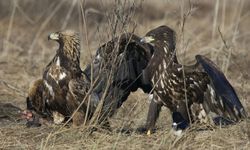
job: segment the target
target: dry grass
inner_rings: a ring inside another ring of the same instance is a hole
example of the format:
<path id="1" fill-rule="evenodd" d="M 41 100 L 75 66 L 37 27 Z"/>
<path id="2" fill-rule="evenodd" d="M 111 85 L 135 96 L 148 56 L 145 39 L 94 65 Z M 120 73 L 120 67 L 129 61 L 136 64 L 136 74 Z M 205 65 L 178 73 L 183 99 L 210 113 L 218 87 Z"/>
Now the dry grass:
<path id="1" fill-rule="evenodd" d="M 192 7 L 191 11 L 188 1 L 158 0 L 153 2 L 149 0 L 132 2 L 132 0 L 122 1 L 118 0 L 86 1 L 82 7 L 84 11 L 84 20 L 81 14 L 80 0 L 73 1 L 59 0 L 39 0 L 35 2 L 31 0 L 8 1 L 2 0 L 0 4 L 0 45 L 1 49 L 0 64 L 0 103 L 10 102 L 24 109 L 26 92 L 31 81 L 41 77 L 44 67 L 54 55 L 57 45 L 46 40 L 48 33 L 67 28 L 74 29 L 82 33 L 82 67 L 91 60 L 91 56 L 100 45 L 115 36 L 127 31 L 134 32 L 142 36 L 149 30 L 157 26 L 165 24 L 175 29 L 178 35 L 177 51 L 181 62 L 186 64 L 193 63 L 195 54 L 203 54 L 208 56 L 221 67 L 236 90 L 244 106 L 250 111 L 250 85 L 249 78 L 250 56 L 248 52 L 250 44 L 249 27 L 250 3 L 245 0 L 227 0 L 201 1 L 195 0 L 191 1 Z M 26 128 L 23 121 L 5 121 L 0 117 L 0 149 L 105 149 L 186 149 L 249 149 L 250 127 L 249 119 L 236 125 L 225 128 L 218 128 L 211 130 L 197 130 L 197 127 L 189 130 L 180 138 L 173 136 L 170 131 L 170 119 L 168 110 L 164 109 L 158 122 L 158 129 L 156 133 L 150 136 L 141 135 L 136 133 L 123 134 L 115 131 L 122 127 L 134 129 L 145 123 L 148 106 L 147 95 L 139 91 L 132 94 L 111 120 L 113 132 L 99 131 L 90 135 L 87 127 L 76 128 L 66 127 L 59 131 L 60 126 L 44 126 L 40 128 Z M 185 28 L 182 27 L 184 15 L 190 12 L 185 21 Z"/>

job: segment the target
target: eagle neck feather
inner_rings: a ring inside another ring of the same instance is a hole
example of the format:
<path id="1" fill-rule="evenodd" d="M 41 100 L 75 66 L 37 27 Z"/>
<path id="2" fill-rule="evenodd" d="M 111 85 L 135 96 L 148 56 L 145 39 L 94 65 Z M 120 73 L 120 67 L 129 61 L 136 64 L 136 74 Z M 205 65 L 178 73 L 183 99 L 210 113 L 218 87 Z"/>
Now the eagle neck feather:
<path id="1" fill-rule="evenodd" d="M 80 47 L 79 42 L 76 42 L 78 41 L 71 39 L 73 40 L 65 40 L 64 43 L 60 43 L 60 45 L 58 53 L 59 57 L 62 56 L 60 57 L 65 57 L 69 60 L 75 63 L 79 64 L 80 56 Z"/>

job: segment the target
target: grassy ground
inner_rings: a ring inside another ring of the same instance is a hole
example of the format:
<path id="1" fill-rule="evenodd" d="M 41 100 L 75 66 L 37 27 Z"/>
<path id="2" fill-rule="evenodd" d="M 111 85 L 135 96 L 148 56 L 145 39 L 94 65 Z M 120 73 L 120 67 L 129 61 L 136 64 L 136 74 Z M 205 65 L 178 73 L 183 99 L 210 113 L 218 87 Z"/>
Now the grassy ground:
<path id="1" fill-rule="evenodd" d="M 183 149 L 249 149 L 250 125 L 248 120 L 233 126 L 208 130 L 198 130 L 196 126 L 188 130 L 182 137 L 178 138 L 172 135 L 170 129 L 171 123 L 168 110 L 164 108 L 157 125 L 159 128 L 156 133 L 150 136 L 142 135 L 133 132 L 129 134 L 122 134 L 116 131 L 123 127 L 134 129 L 145 123 L 148 106 L 147 95 L 139 91 L 132 94 L 111 120 L 113 132 L 99 131 L 89 135 L 86 127 L 77 128 L 67 127 L 59 130 L 60 126 L 52 125 L 39 128 L 26 128 L 23 121 L 18 120 L 15 113 L 19 109 L 6 109 L 5 103 L 10 103 L 23 109 L 25 108 L 25 96 L 31 81 L 41 77 L 44 68 L 53 56 L 57 47 L 55 43 L 47 41 L 47 35 L 51 32 L 66 29 L 74 29 L 82 34 L 82 55 L 81 64 L 83 69 L 99 45 L 109 40 L 115 35 L 130 31 L 142 36 L 151 29 L 160 25 L 167 25 L 176 30 L 178 39 L 177 48 L 179 59 L 183 64 L 193 63 L 195 54 L 204 54 L 213 60 L 224 72 L 236 90 L 247 111 L 250 107 L 250 86 L 249 77 L 250 57 L 249 50 L 250 42 L 249 29 L 250 3 L 245 0 L 219 0 L 207 1 L 191 0 L 191 8 L 188 1 L 175 0 L 138 1 L 134 3 L 130 0 L 124 1 L 115 0 L 87 1 L 81 7 L 80 0 L 67 1 L 63 0 L 39 0 L 35 1 L 29 0 L 0 0 L 0 74 L 0 149 L 56 149 L 60 148 L 69 149 Z M 82 10 L 84 10 L 84 17 L 80 16 Z"/>

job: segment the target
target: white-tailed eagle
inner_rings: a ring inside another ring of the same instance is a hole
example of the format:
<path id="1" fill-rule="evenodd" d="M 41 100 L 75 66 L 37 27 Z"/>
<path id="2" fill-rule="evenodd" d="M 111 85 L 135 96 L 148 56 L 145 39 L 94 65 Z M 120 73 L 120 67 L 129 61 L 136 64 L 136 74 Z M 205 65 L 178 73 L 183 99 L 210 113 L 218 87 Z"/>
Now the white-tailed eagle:
<path id="1" fill-rule="evenodd" d="M 154 127 L 162 106 L 168 107 L 173 114 L 173 127 L 178 128 L 178 124 L 182 125 L 183 122 L 192 122 L 207 123 L 212 122 L 216 124 L 225 124 L 237 122 L 246 117 L 246 113 L 234 89 L 220 70 L 214 63 L 204 56 L 198 55 L 196 57 L 197 63 L 191 66 L 185 66 L 179 63 L 176 56 L 175 41 L 175 31 L 166 26 L 160 26 L 148 32 L 144 38 L 142 38 L 142 42 L 150 44 L 154 48 L 154 53 L 143 73 L 144 80 L 151 83 L 154 87 L 154 97 L 150 105 L 146 126 L 147 130 L 150 132 Z M 177 119 L 182 118 L 184 119 Z"/>

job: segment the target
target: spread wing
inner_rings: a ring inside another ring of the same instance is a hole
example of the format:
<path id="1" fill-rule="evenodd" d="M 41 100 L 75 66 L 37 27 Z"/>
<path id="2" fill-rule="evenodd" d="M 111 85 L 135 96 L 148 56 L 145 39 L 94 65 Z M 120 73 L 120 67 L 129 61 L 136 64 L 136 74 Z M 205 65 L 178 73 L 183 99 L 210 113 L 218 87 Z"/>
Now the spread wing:
<path id="1" fill-rule="evenodd" d="M 221 112 L 222 117 L 226 117 L 226 118 L 231 120 L 232 121 L 237 121 L 241 119 L 242 118 L 246 117 L 246 113 L 234 89 L 224 75 L 216 66 L 212 61 L 205 57 L 197 54 L 196 58 L 198 63 L 207 74 L 209 77 L 211 81 L 212 87 L 215 92 L 215 93 L 218 98 L 210 99 L 212 98 L 208 99 L 208 100 L 212 101 L 208 103 L 211 105 L 212 104 L 211 108 L 214 108 L 221 109 L 216 112 Z"/>
<path id="2" fill-rule="evenodd" d="M 92 64 L 93 73 L 91 73 L 91 65 L 88 65 L 84 71 L 90 79 L 91 75 L 95 80 L 99 74 L 99 84 L 95 87 L 95 91 L 101 98 L 109 79 L 111 80 L 108 86 L 108 91 L 105 100 L 106 103 L 115 103 L 114 107 L 119 107 L 127 98 L 131 91 L 134 91 L 141 87 L 145 92 L 149 92 L 151 89 L 151 85 L 143 84 L 141 78 L 142 70 L 146 67 L 148 62 L 152 55 L 152 50 L 147 46 L 149 45 L 140 43 L 141 38 L 131 33 L 127 33 L 111 40 L 103 45 L 97 50 L 95 58 Z M 111 79 L 109 78 L 110 74 L 112 77 Z M 115 102 L 113 101 L 115 97 Z"/>

